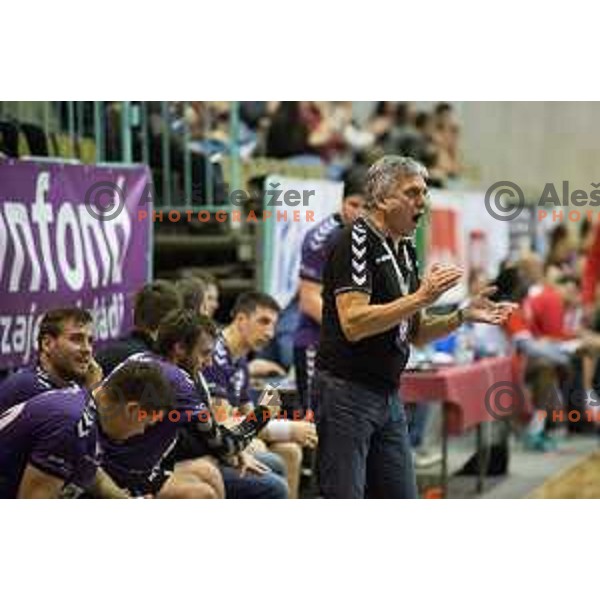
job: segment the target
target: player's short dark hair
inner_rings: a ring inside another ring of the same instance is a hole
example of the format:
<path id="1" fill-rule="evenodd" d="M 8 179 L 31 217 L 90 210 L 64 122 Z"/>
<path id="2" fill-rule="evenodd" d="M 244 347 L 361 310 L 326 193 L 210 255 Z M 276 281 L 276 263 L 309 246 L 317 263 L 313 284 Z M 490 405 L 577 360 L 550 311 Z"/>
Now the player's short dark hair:
<path id="1" fill-rule="evenodd" d="M 41 347 L 42 340 L 45 336 L 58 337 L 63 331 L 65 323 L 71 321 L 79 325 L 86 325 L 93 322 L 90 312 L 84 309 L 76 307 L 68 307 L 55 309 L 46 312 L 41 321 L 37 338 L 38 351 Z"/>
<path id="2" fill-rule="evenodd" d="M 212 338 L 216 338 L 219 333 L 215 324 L 209 317 L 199 314 L 195 311 L 182 309 L 178 309 L 170 312 L 161 322 L 158 331 L 156 346 L 158 353 L 164 356 L 168 356 L 172 350 L 176 343 L 180 343 L 184 346 L 186 350 L 191 350 L 203 334 Z"/>
<path id="3" fill-rule="evenodd" d="M 152 331 L 156 331 L 161 321 L 170 311 L 181 307 L 181 298 L 174 284 L 168 281 L 162 280 L 157 280 L 153 282 L 145 285 L 136 295 L 134 303 L 134 323 L 137 328 L 141 328 Z"/>
<path id="4" fill-rule="evenodd" d="M 368 170 L 366 167 L 358 165 L 348 169 L 344 175 L 343 181 L 344 187 L 344 199 L 351 196 L 364 195 L 365 190 L 366 176 Z"/>
<path id="5" fill-rule="evenodd" d="M 167 410 L 174 407 L 174 393 L 172 387 L 162 373 L 160 367 L 147 362 L 129 360 L 118 367 L 105 382 L 105 386 L 113 401 L 119 403 L 138 402 L 143 410 Z"/>
<path id="6" fill-rule="evenodd" d="M 427 111 L 421 111 L 417 113 L 415 120 L 415 126 L 420 132 L 430 121 L 432 117 Z"/>
<path id="7" fill-rule="evenodd" d="M 441 102 L 436 105 L 436 106 L 434 111 L 436 115 L 440 115 L 443 113 L 448 112 L 452 112 L 453 108 L 451 104 L 446 102 Z"/>
<path id="8" fill-rule="evenodd" d="M 236 300 L 231 313 L 231 316 L 234 320 L 238 314 L 242 314 L 249 315 L 254 313 L 259 308 L 264 308 L 269 309 L 279 314 L 281 308 L 275 299 L 270 295 L 260 292 L 246 292 L 239 295 Z"/>
<path id="9" fill-rule="evenodd" d="M 183 308 L 188 310 L 199 311 L 203 303 L 207 288 L 205 281 L 197 277 L 191 277 L 189 278 L 181 279 L 177 281 L 176 285 L 181 297 Z"/>

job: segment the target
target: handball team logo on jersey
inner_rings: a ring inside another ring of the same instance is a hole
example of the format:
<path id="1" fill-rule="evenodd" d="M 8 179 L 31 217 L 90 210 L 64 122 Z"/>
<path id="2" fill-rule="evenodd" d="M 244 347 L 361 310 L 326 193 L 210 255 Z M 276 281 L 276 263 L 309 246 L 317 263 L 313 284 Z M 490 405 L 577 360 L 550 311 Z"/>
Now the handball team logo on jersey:
<path id="1" fill-rule="evenodd" d="M 396 340 L 396 344 L 400 347 L 403 347 L 408 337 L 409 324 L 408 320 L 403 320 L 398 327 L 398 331 Z"/>
<path id="2" fill-rule="evenodd" d="M 225 348 L 225 344 L 220 337 L 215 345 L 215 362 L 221 367 L 227 367 L 227 348 Z"/>
<path id="3" fill-rule="evenodd" d="M 332 215 L 322 223 L 315 233 L 314 237 L 310 242 L 310 246 L 313 251 L 319 250 L 327 240 L 332 231 L 338 227 L 338 224 L 334 216 Z"/>
<path id="4" fill-rule="evenodd" d="M 354 284 L 362 286 L 367 282 L 366 264 L 366 246 L 367 232 L 363 225 L 355 223 L 352 230 L 352 244 L 351 248 L 352 254 L 352 280 Z"/>
<path id="5" fill-rule="evenodd" d="M 77 433 L 79 438 L 87 437 L 94 428 L 95 426 L 96 420 L 92 406 L 91 407 L 91 401 L 86 404 L 80 419 L 77 424 Z"/>
<path id="6" fill-rule="evenodd" d="M 239 401 L 241 397 L 242 390 L 245 384 L 245 374 L 243 369 L 239 369 L 232 375 L 232 383 L 233 391 L 236 401 L 240 402 Z"/>

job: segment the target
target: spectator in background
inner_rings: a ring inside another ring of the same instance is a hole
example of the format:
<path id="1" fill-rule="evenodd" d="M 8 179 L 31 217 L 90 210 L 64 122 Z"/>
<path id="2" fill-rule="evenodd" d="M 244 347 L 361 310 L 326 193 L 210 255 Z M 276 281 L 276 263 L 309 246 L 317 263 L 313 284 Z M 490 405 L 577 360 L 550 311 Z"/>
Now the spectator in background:
<path id="1" fill-rule="evenodd" d="M 422 161 L 424 165 L 428 170 L 428 183 L 431 187 L 442 188 L 446 186 L 446 174 L 440 166 L 439 159 L 439 151 L 436 142 L 436 122 L 434 116 L 429 113 L 422 111 L 417 114 L 415 118 L 415 125 L 416 129 L 421 135 L 424 141 L 423 157 Z"/>
<path id="2" fill-rule="evenodd" d="M 77 308 L 62 308 L 49 311 L 45 314 L 40 323 L 37 343 L 38 349 L 38 359 L 33 365 L 24 367 L 4 380 L 0 385 L 0 413 L 37 395 L 50 390 L 80 385 L 88 388 L 102 380 L 102 371 L 94 359 L 92 354 L 93 332 L 92 316 L 88 311 Z"/>
<path id="3" fill-rule="evenodd" d="M 565 329 L 565 310 L 563 297 L 557 287 L 547 280 L 542 259 L 534 253 L 522 259 L 520 266 L 528 285 L 528 292 L 524 302 L 524 312 L 528 325 L 534 336 L 539 337 L 545 337 L 557 340 L 573 339 L 576 332 Z"/>
<path id="4" fill-rule="evenodd" d="M 593 324 L 597 312 L 598 298 L 597 288 L 600 271 L 600 225 L 597 225 L 594 231 L 591 235 L 592 241 L 587 241 L 587 250 L 583 267 L 582 292 L 582 297 L 586 322 L 589 325 Z"/>
<path id="5" fill-rule="evenodd" d="M 146 351 L 152 349 L 158 332 L 159 325 L 162 319 L 169 311 L 181 307 L 181 298 L 174 284 L 167 281 L 158 280 L 144 286 L 136 295 L 134 303 L 134 327 L 132 332 L 118 340 L 111 342 L 104 348 L 97 353 L 97 360 L 106 375 L 110 374 L 119 364 L 133 354 Z"/>
<path id="6" fill-rule="evenodd" d="M 577 250 L 569 231 L 568 227 L 564 224 L 559 224 L 549 233 L 549 247 L 545 265 L 546 273 L 546 278 L 549 282 L 554 283 L 564 276 L 575 276 L 577 267 Z"/>
<path id="7" fill-rule="evenodd" d="M 397 113 L 397 102 L 391 101 L 379 101 L 376 106 L 374 113 L 370 121 L 370 129 L 374 135 L 376 144 L 382 146 L 385 144 L 390 133 L 395 125 Z"/>
<path id="8" fill-rule="evenodd" d="M 332 102 L 329 117 L 331 129 L 336 133 L 340 146 L 340 150 L 345 150 L 350 153 L 359 152 L 374 145 L 375 137 L 373 133 L 364 128 L 360 127 L 353 117 L 353 113 L 352 102 Z"/>
<path id="9" fill-rule="evenodd" d="M 568 284 L 562 290 L 559 284 L 552 284 L 545 279 L 543 265 L 541 259 L 535 255 L 531 255 L 520 262 L 529 288 L 523 304 L 523 311 L 528 328 L 536 339 L 555 343 L 570 341 L 575 343 L 577 351 L 597 355 L 600 345 L 598 336 L 592 332 L 582 329 L 577 322 L 573 323 L 575 329 L 569 328 L 565 302 L 565 294 L 573 295 L 572 279 L 567 278 L 558 281 L 563 285 Z M 582 366 L 583 379 L 582 384 L 588 408 L 596 409 L 596 396 L 593 388 L 594 366 L 593 359 L 584 358 Z M 563 351 L 567 351 L 567 346 L 562 345 Z"/>
<path id="10" fill-rule="evenodd" d="M 584 280 L 584 276 L 587 257 L 594 242 L 594 229 L 590 220 L 586 219 L 582 221 L 579 232 L 579 242 L 577 248 L 577 258 L 576 275 L 581 281 L 582 290 L 583 292 Z"/>
<path id="11" fill-rule="evenodd" d="M 282 101 L 273 116 L 266 140 L 266 152 L 269 157 L 285 159 L 296 156 L 311 154 L 317 155 L 317 152 L 310 142 L 310 126 L 311 120 L 303 107 L 306 103 L 295 101 Z"/>
<path id="12" fill-rule="evenodd" d="M 435 124 L 436 122 L 434 139 L 438 152 L 438 159 L 440 168 L 448 178 L 455 178 L 460 175 L 462 168 L 460 164 L 458 149 L 459 128 L 454 111 L 451 105 L 447 103 L 439 103 L 436 107 L 434 112 Z"/>
<path id="13" fill-rule="evenodd" d="M 384 151 L 388 153 L 411 157 L 421 162 L 425 156 L 427 148 L 427 142 L 425 138 L 415 126 L 416 115 L 413 104 L 409 102 L 401 102 L 397 104 L 395 124 L 391 130 L 384 145 Z"/>
<path id="14" fill-rule="evenodd" d="M 435 119 L 431 114 L 425 111 L 419 111 L 415 117 L 415 127 L 417 130 L 423 137 L 428 144 L 434 144 L 435 134 Z"/>

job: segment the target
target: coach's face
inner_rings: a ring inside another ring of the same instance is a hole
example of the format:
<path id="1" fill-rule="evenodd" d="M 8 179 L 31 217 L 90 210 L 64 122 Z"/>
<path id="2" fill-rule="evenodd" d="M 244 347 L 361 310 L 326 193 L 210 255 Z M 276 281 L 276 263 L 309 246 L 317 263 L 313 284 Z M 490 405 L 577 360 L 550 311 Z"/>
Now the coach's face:
<path id="1" fill-rule="evenodd" d="M 401 177 L 393 193 L 382 202 L 382 208 L 387 228 L 393 236 L 407 236 L 412 235 L 426 209 L 428 191 L 426 183 L 422 176 L 418 175 Z"/>

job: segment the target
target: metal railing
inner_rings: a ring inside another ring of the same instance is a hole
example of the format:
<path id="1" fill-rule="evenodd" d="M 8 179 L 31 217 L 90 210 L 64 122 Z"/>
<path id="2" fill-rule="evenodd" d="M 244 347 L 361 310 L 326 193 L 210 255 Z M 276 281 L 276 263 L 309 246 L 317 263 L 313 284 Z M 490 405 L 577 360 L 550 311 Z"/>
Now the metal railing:
<path id="1" fill-rule="evenodd" d="M 80 161 L 89 164 L 119 163 L 128 165 L 141 163 L 149 165 L 154 175 L 156 204 L 160 207 L 228 210 L 228 204 L 220 206 L 225 186 L 236 190 L 243 186 L 239 139 L 240 131 L 239 101 L 226 102 L 228 112 L 227 137 L 218 144 L 211 139 L 214 123 L 207 103 L 194 103 L 206 106 L 202 121 L 202 131 L 195 130 L 196 138 L 192 137 L 192 128 L 186 119 L 193 111 L 192 102 L 99 101 L 87 102 L 62 101 L 64 102 L 0 102 L 0 120 L 20 128 L 20 124 L 34 125 L 45 137 L 50 157 Z M 37 156 L 36 151 L 24 132 L 19 130 L 19 156 Z"/>

